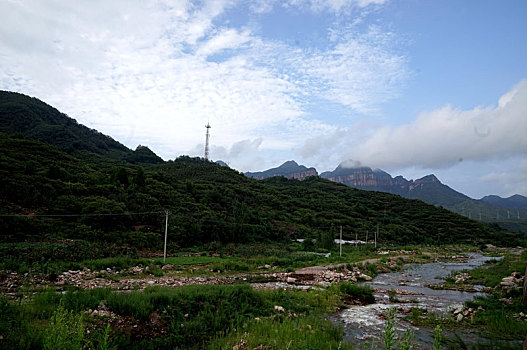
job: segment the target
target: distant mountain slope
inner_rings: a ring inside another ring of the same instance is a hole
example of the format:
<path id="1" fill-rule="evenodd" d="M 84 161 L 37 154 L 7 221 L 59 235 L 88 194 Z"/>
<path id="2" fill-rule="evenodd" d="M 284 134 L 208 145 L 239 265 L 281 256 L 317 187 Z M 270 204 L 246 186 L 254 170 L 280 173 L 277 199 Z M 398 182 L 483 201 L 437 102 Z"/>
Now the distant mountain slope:
<path id="1" fill-rule="evenodd" d="M 84 152 L 89 152 L 105 156 L 110 158 L 122 160 L 134 163 L 161 163 L 162 159 L 153 153 L 148 147 L 140 146 L 134 152 L 112 138 L 78 123 L 73 119 L 38 99 L 14 92 L 0 91 L 0 131 L 10 134 L 18 134 L 28 139 L 38 140 L 57 147 L 72 155 L 80 155 Z"/>
<path id="2" fill-rule="evenodd" d="M 259 172 L 246 172 L 245 175 L 249 177 L 261 180 L 267 178 L 277 176 L 282 176 L 286 178 L 302 180 L 310 176 L 319 176 L 315 168 L 308 168 L 302 165 L 298 165 L 295 161 L 288 161 L 276 168 L 269 169 L 265 171 Z"/>
<path id="3" fill-rule="evenodd" d="M 431 204 L 444 206 L 454 204 L 462 200 L 471 199 L 467 196 L 458 192 L 443 184 L 433 175 L 429 175 L 417 180 L 408 180 L 401 176 L 393 177 L 389 174 L 379 169 L 373 170 L 368 167 L 357 167 L 347 168 L 340 165 L 333 171 L 322 173 L 320 176 L 329 180 L 345 184 L 352 187 L 366 190 L 387 192 L 400 195 L 407 198 L 415 199 L 419 199 Z"/>
<path id="4" fill-rule="evenodd" d="M 507 198 L 503 198 L 496 195 L 492 195 L 486 196 L 480 199 L 480 201 L 491 205 L 512 209 L 527 210 L 527 197 L 516 194 Z"/>
<path id="5" fill-rule="evenodd" d="M 527 212 L 524 208 L 526 197 L 517 195 L 506 199 L 495 196 L 488 196 L 480 200 L 473 199 L 459 192 L 440 182 L 435 175 L 428 175 L 418 180 L 408 180 L 401 176 L 392 177 L 387 173 L 381 170 L 373 170 L 367 167 L 353 167 L 349 168 L 339 165 L 334 171 L 321 173 L 321 177 L 337 182 L 343 183 L 351 187 L 373 191 L 379 191 L 397 194 L 410 199 L 418 199 L 430 204 L 442 207 L 475 220 L 495 223 L 510 230 L 525 232 L 525 221 L 527 221 Z M 519 210 L 512 213 L 506 208 L 514 208 Z"/>

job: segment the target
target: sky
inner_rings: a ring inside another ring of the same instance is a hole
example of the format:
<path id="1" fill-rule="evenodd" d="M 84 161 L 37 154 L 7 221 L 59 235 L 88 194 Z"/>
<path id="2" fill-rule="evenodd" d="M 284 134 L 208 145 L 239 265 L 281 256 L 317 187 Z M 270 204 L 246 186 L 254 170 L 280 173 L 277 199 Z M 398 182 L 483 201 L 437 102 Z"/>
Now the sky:
<path id="1" fill-rule="evenodd" d="M 167 161 L 181 155 L 204 156 L 205 125 L 210 122 L 210 159 L 224 161 L 239 171 L 261 171 L 292 160 L 322 172 L 336 168 L 342 162 L 381 169 L 413 180 L 433 173 L 445 184 L 470 196 L 527 194 L 527 0 L 490 1 L 486 0 L 213 0 L 209 1 L 163 0 L 101 0 L 81 1 L 53 0 L 0 0 L 0 89 L 20 92 L 43 100 L 88 127 L 99 130 L 131 148 L 145 144 Z"/>

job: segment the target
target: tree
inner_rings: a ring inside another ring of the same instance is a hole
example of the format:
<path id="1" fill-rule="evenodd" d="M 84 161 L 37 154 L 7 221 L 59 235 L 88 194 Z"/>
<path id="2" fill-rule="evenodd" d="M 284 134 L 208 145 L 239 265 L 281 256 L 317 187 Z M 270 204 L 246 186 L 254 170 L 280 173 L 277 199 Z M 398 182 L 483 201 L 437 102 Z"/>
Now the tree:
<path id="1" fill-rule="evenodd" d="M 136 186 L 140 187 L 144 187 L 145 185 L 145 174 L 143 168 L 139 168 L 134 178 L 133 182 Z"/>

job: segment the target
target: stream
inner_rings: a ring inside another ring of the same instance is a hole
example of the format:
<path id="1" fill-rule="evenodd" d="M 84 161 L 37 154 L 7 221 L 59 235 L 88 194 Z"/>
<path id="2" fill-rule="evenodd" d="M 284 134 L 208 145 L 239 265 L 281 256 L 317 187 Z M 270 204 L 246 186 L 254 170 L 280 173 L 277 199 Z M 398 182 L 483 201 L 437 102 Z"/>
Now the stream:
<path id="1" fill-rule="evenodd" d="M 475 293 L 447 290 L 437 290 L 431 289 L 425 286 L 444 282 L 444 278 L 454 271 L 472 269 L 482 265 L 487 261 L 497 258 L 483 256 L 478 254 L 467 254 L 468 259 L 464 262 L 438 262 L 406 265 L 402 271 L 377 275 L 372 281 L 362 283 L 375 289 L 376 303 L 362 306 L 353 306 L 333 317 L 333 322 L 342 327 L 344 334 L 344 340 L 356 344 L 365 344 L 365 342 L 382 344 L 381 336 L 384 330 L 385 322 L 381 316 L 390 308 L 397 308 L 401 310 L 407 310 L 415 307 L 422 308 L 441 316 L 446 315 L 481 293 Z M 420 348 L 430 348 L 433 343 L 433 329 L 416 328 L 399 316 L 397 328 L 399 333 L 411 328 L 414 332 L 416 341 Z M 460 329 L 455 332 L 469 348 L 494 348 L 488 339 L 483 338 L 467 330 Z M 402 291 L 405 295 L 397 294 L 399 301 L 412 300 L 412 302 L 389 302 L 388 290 Z M 449 337 L 453 336 L 452 332 L 443 331 L 443 335 Z M 482 286 L 476 286 L 476 290 L 481 290 Z"/>

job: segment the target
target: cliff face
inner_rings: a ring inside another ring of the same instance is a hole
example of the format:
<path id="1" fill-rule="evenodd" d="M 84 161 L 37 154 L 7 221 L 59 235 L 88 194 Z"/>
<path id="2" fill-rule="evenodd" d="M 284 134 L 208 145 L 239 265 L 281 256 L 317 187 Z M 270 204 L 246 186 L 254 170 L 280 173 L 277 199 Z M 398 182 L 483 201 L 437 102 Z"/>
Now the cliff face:
<path id="1" fill-rule="evenodd" d="M 392 193 L 401 194 L 407 190 L 409 181 L 400 176 L 393 178 L 387 173 L 381 170 L 373 170 L 367 167 L 353 168 L 345 168 L 339 165 L 334 171 L 322 173 L 321 177 L 325 178 L 331 181 L 342 183 L 351 187 L 367 190 L 388 192 Z"/>
<path id="2" fill-rule="evenodd" d="M 318 173 L 315 168 L 308 168 L 293 161 L 288 161 L 283 164 L 279 167 L 260 172 L 246 172 L 245 175 L 249 177 L 257 179 L 262 180 L 266 178 L 277 176 L 282 176 L 291 179 L 303 180 L 307 177 L 312 176 L 318 176 Z"/>
<path id="3" fill-rule="evenodd" d="M 456 197 L 460 199 L 469 198 L 464 195 L 455 191 L 443 184 L 433 175 L 429 175 L 417 180 L 408 180 L 401 176 L 392 178 L 391 175 L 381 170 L 373 170 L 367 167 L 353 168 L 345 168 L 340 165 L 334 171 L 322 173 L 320 176 L 329 180 L 342 183 L 352 187 L 366 190 L 387 192 L 403 196 L 409 198 L 416 198 L 431 202 L 435 202 L 430 197 L 438 196 L 441 197 L 445 195 Z"/>

